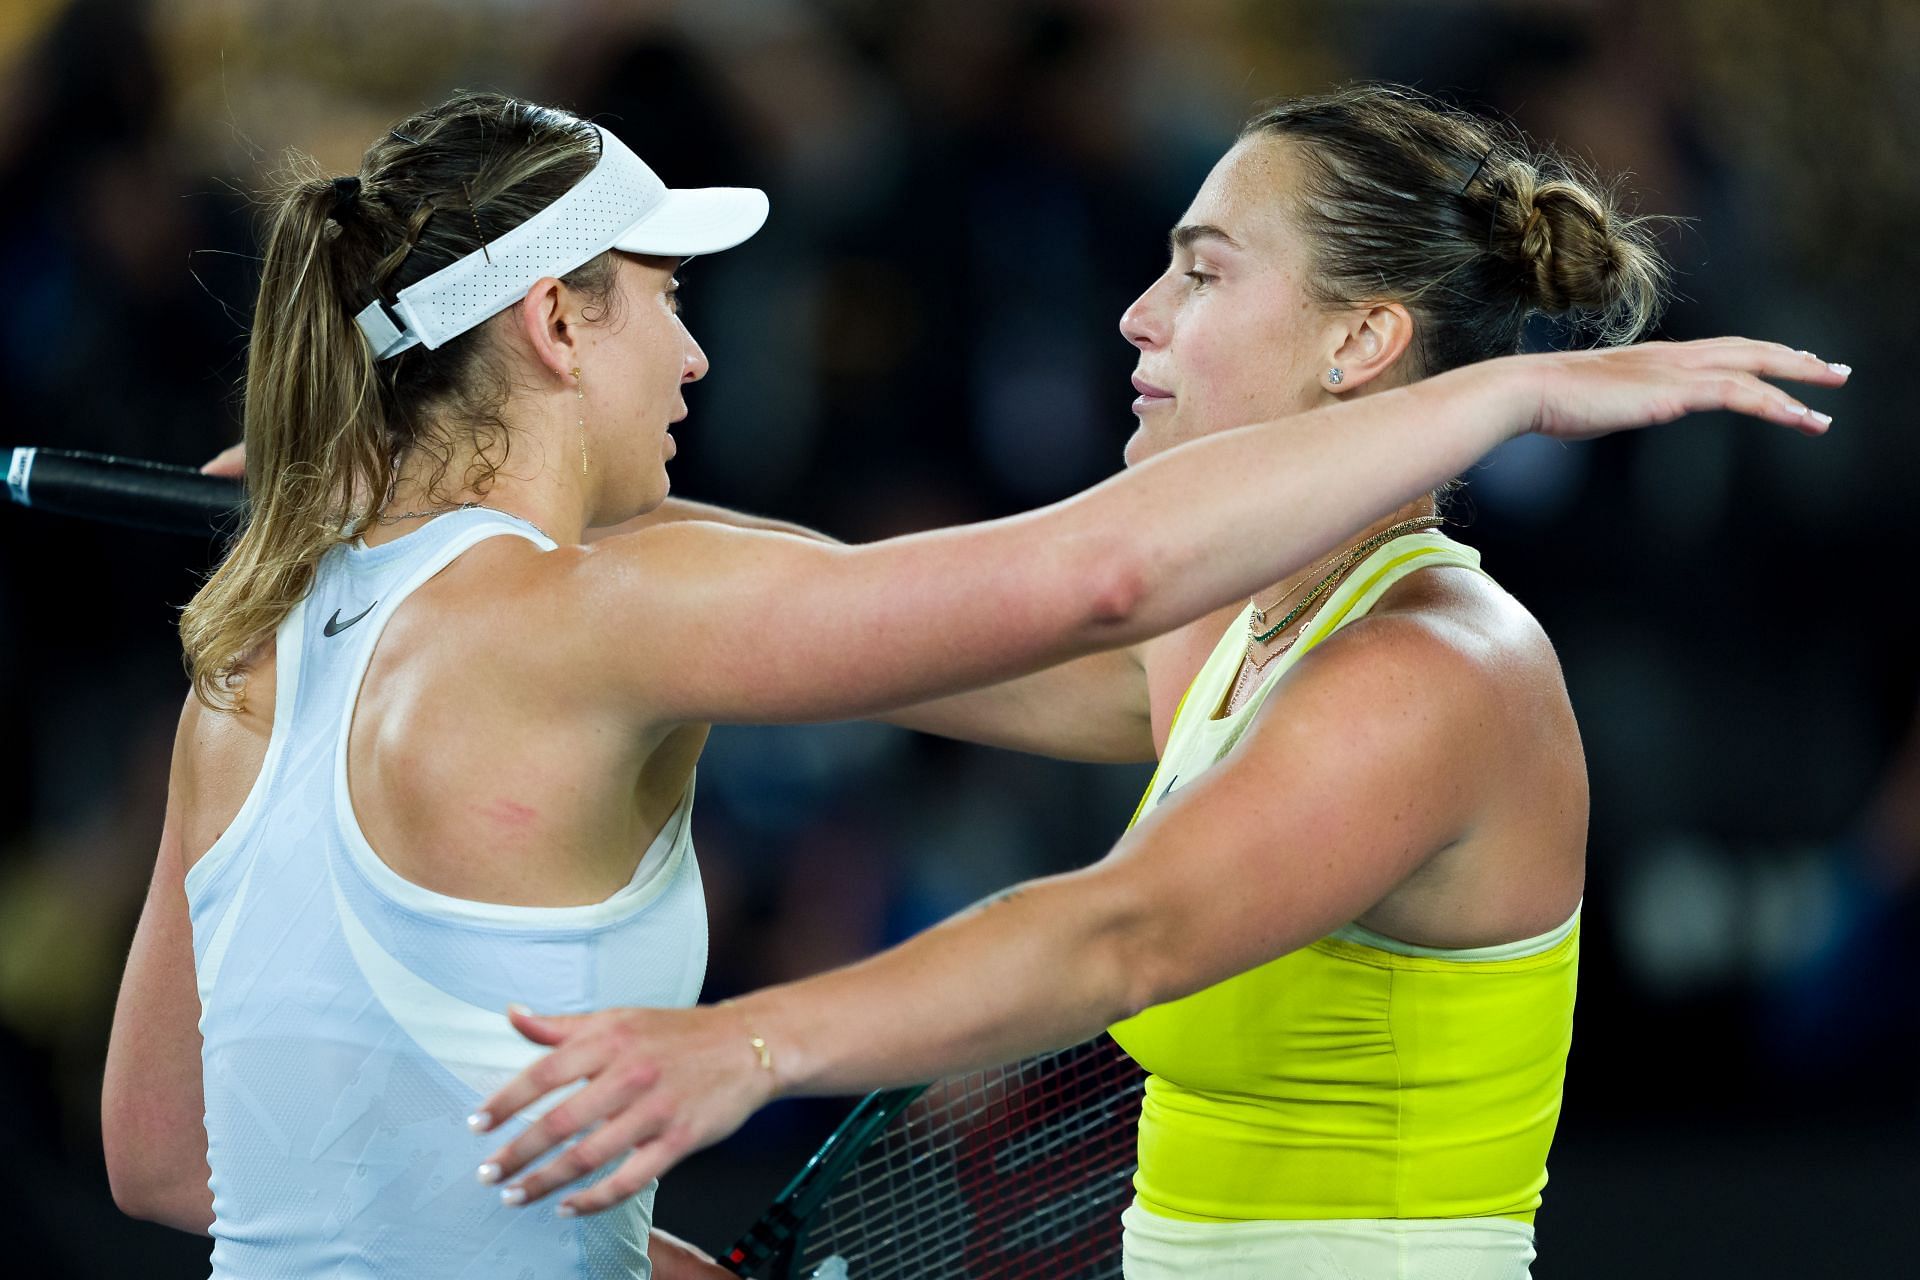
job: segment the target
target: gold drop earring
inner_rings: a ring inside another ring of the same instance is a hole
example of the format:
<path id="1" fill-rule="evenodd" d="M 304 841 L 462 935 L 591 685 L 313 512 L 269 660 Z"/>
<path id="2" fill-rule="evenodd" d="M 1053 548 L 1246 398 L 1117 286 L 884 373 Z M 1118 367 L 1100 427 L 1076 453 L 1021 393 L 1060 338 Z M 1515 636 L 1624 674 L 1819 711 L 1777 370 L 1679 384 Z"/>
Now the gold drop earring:
<path id="1" fill-rule="evenodd" d="M 576 394 L 580 435 L 580 453 L 583 478 L 588 474 L 588 452 L 584 414 L 584 388 L 581 380 L 581 370 L 576 366 L 571 371 L 576 381 Z"/>

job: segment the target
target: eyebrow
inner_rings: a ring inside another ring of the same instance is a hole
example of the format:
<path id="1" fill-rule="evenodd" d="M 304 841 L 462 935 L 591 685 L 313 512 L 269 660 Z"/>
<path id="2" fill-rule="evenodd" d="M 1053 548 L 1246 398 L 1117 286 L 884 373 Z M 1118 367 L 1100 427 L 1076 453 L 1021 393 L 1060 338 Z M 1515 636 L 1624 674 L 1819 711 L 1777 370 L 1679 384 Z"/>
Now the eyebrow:
<path id="1" fill-rule="evenodd" d="M 1204 239 L 1219 240 L 1232 249 L 1242 249 L 1240 243 L 1218 226 L 1207 224 L 1180 224 L 1173 228 L 1169 235 L 1169 251 L 1189 249 L 1197 242 Z"/>

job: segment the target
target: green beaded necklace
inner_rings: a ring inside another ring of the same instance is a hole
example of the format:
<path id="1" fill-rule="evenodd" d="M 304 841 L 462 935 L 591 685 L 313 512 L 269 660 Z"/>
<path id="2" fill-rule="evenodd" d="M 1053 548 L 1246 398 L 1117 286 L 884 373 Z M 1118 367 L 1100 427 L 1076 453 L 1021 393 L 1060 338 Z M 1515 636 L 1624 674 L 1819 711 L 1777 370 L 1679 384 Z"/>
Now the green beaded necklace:
<path id="1" fill-rule="evenodd" d="M 1423 516 L 1399 523 L 1370 538 L 1344 555 L 1336 567 L 1318 582 L 1310 592 L 1280 621 L 1264 631 L 1256 631 L 1254 619 L 1249 620 L 1249 638 L 1252 643 L 1266 644 L 1280 634 L 1313 604 L 1331 585 L 1354 565 L 1380 547 L 1397 538 L 1407 534 L 1438 527 L 1446 522 L 1439 516 Z M 1253 612 L 1258 621 L 1264 621 L 1266 615 L 1256 604 Z"/>

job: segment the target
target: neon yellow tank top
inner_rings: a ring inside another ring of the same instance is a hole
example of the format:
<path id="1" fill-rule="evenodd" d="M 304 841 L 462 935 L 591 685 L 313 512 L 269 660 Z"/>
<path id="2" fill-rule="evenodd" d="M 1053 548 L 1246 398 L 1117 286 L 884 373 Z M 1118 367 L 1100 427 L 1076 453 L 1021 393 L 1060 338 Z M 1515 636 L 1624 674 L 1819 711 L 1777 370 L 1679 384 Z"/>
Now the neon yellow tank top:
<path id="1" fill-rule="evenodd" d="M 1162 1217 L 1202 1222 L 1266 1220 L 1503 1217 L 1531 1222 L 1546 1180 L 1545 1159 L 1560 1112 L 1576 987 L 1578 914 L 1558 930 L 1521 943 L 1461 951 L 1408 946 L 1350 924 L 1327 938 L 1181 1000 L 1153 1007 L 1111 1028 L 1115 1038 L 1149 1073 L 1141 1121 L 1136 1192 L 1140 1206 Z M 1450 564 L 1480 572 L 1478 554 L 1436 532 L 1399 537 L 1367 558 L 1325 604 L 1243 708 L 1221 715 L 1244 653 L 1245 615 L 1230 628 L 1183 696 L 1163 757 L 1133 822 L 1226 755 L 1291 663 L 1342 626 L 1366 613 L 1395 582 L 1421 568 Z"/>

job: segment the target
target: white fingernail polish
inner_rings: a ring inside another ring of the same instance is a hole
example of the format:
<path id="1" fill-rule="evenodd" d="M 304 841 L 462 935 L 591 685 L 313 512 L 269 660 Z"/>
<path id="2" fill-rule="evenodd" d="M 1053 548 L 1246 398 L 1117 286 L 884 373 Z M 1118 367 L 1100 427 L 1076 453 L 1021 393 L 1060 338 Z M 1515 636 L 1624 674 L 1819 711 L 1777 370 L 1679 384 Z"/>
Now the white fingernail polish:
<path id="1" fill-rule="evenodd" d="M 526 1005 L 522 1003 L 514 1002 L 506 1006 L 510 1012 L 516 1012 L 524 1016 L 532 1016 L 533 1011 Z"/>
<path id="2" fill-rule="evenodd" d="M 469 1115 L 466 1119 L 466 1123 L 471 1130 L 478 1132 L 484 1131 L 492 1122 L 491 1112 L 481 1109 Z"/>
<path id="3" fill-rule="evenodd" d="M 1820 412 L 1811 412 L 1810 418 L 1824 427 L 1830 425 L 1832 421 L 1831 416 Z"/>
<path id="4" fill-rule="evenodd" d="M 501 1165 L 494 1162 L 487 1162 L 480 1165 L 475 1173 L 479 1182 L 489 1185 L 498 1181 L 502 1173 Z"/>
<path id="5" fill-rule="evenodd" d="M 1806 406 L 1797 404 L 1787 405 L 1787 411 L 1792 414 L 1799 416 L 1807 414 L 1809 411 Z"/>
<path id="6" fill-rule="evenodd" d="M 1843 363 L 1829 362 L 1828 368 L 1838 374 L 1845 375 L 1850 374 L 1851 370 L 1849 366 Z"/>
<path id="7" fill-rule="evenodd" d="M 525 1203 L 527 1196 L 526 1188 L 519 1186 L 510 1186 L 502 1189 L 499 1195 L 504 1206 L 517 1206 Z"/>
<path id="8" fill-rule="evenodd" d="M 557 1217 L 565 1219 L 575 1217 L 577 1212 L 573 1206 L 564 1203 L 556 1208 L 555 1212 Z"/>

